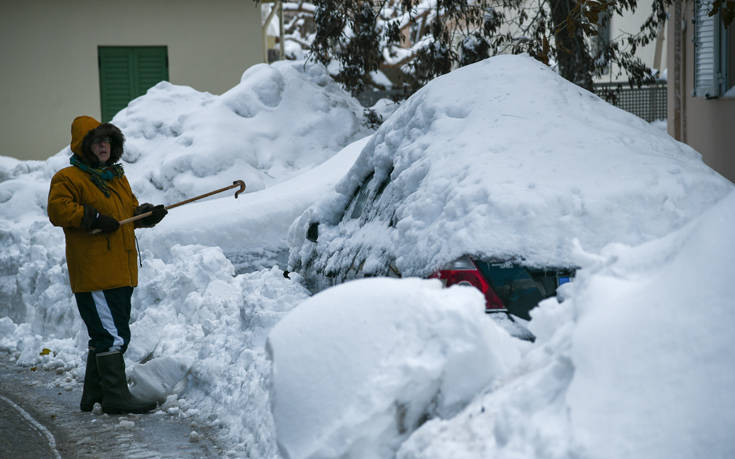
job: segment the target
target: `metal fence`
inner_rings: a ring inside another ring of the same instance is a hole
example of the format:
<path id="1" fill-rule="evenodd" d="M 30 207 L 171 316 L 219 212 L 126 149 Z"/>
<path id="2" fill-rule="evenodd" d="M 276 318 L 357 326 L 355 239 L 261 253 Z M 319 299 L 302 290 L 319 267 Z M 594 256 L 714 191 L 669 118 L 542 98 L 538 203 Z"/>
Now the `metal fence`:
<path id="1" fill-rule="evenodd" d="M 608 102 L 649 122 L 657 120 L 667 119 L 667 82 L 662 80 L 655 83 L 631 88 L 628 83 L 594 83 L 593 92 Z M 370 107 L 379 99 L 385 97 L 389 98 L 402 94 L 400 89 L 379 91 L 367 91 L 357 96 L 363 106 Z"/>
<path id="2" fill-rule="evenodd" d="M 627 83 L 598 83 L 594 84 L 594 92 L 600 97 L 606 100 L 612 104 L 624 110 L 634 114 L 649 122 L 667 118 L 667 98 L 666 81 L 659 81 L 652 84 L 643 86 L 639 88 L 635 87 L 631 88 Z"/>

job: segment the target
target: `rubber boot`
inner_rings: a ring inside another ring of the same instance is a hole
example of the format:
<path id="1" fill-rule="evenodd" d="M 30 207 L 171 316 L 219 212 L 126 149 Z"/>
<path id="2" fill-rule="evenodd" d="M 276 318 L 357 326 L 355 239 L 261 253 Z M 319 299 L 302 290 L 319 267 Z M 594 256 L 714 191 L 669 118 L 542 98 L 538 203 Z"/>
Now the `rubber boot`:
<path id="1" fill-rule="evenodd" d="M 95 350 L 90 349 L 88 353 L 87 361 L 84 379 L 83 391 L 80 406 L 80 410 L 87 412 L 92 411 L 95 403 L 102 403 L 102 390 L 100 386 L 100 382 L 97 367 Z"/>
<path id="2" fill-rule="evenodd" d="M 140 413 L 145 413 L 153 410 L 156 406 L 156 402 L 146 401 L 140 400 L 130 394 L 127 384 L 125 372 L 125 366 L 122 353 L 118 352 L 111 352 L 96 356 L 101 388 L 103 395 L 101 404 L 103 412 L 109 414 Z"/>

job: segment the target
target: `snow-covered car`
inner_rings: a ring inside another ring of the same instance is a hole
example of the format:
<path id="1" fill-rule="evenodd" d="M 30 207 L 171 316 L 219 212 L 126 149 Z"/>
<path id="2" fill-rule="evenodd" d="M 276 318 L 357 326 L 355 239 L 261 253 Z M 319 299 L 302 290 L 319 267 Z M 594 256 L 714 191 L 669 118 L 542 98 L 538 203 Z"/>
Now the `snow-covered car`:
<path id="1" fill-rule="evenodd" d="M 608 243 L 636 245 L 678 229 L 725 195 L 732 185 L 702 162 L 700 154 L 641 119 L 614 107 L 593 94 L 561 78 L 549 68 L 527 56 L 498 56 L 457 70 L 436 79 L 403 103 L 381 126 L 333 192 L 306 210 L 292 225 L 289 232 L 289 270 L 299 272 L 314 291 L 352 279 L 371 276 L 438 277 L 448 285 L 468 282 L 484 291 L 487 311 L 509 311 L 515 318 L 530 319 L 529 310 L 544 298 L 555 295 L 559 286 L 570 280 L 581 261 L 596 257 Z"/>

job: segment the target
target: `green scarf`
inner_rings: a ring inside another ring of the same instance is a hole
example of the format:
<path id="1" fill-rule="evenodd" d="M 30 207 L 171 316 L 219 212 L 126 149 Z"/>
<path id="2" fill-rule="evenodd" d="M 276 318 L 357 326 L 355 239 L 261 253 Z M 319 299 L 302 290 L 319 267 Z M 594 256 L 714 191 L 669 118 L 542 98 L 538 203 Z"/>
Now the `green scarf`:
<path id="1" fill-rule="evenodd" d="M 88 173 L 93 183 L 104 193 L 106 197 L 110 197 L 109 189 L 106 183 L 104 183 L 123 176 L 124 172 L 122 165 L 116 164 L 101 168 L 93 168 L 86 164 L 75 154 L 71 157 L 70 162 L 73 165 Z"/>

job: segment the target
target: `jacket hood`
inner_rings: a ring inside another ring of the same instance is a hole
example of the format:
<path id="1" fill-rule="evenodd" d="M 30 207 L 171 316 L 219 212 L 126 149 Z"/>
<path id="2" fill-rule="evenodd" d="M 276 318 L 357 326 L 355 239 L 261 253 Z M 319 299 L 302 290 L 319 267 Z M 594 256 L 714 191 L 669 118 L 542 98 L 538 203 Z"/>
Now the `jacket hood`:
<path id="1" fill-rule="evenodd" d="M 97 137 L 109 137 L 111 140 L 111 151 L 110 158 L 105 165 L 110 165 L 116 163 L 121 157 L 123 152 L 124 136 L 120 130 L 114 125 L 110 123 L 101 123 L 92 117 L 86 116 L 79 116 L 72 121 L 71 130 L 72 137 L 70 145 L 72 152 L 78 156 L 87 164 L 92 167 L 97 167 L 101 166 L 96 156 L 92 153 L 91 148 L 93 140 Z"/>

